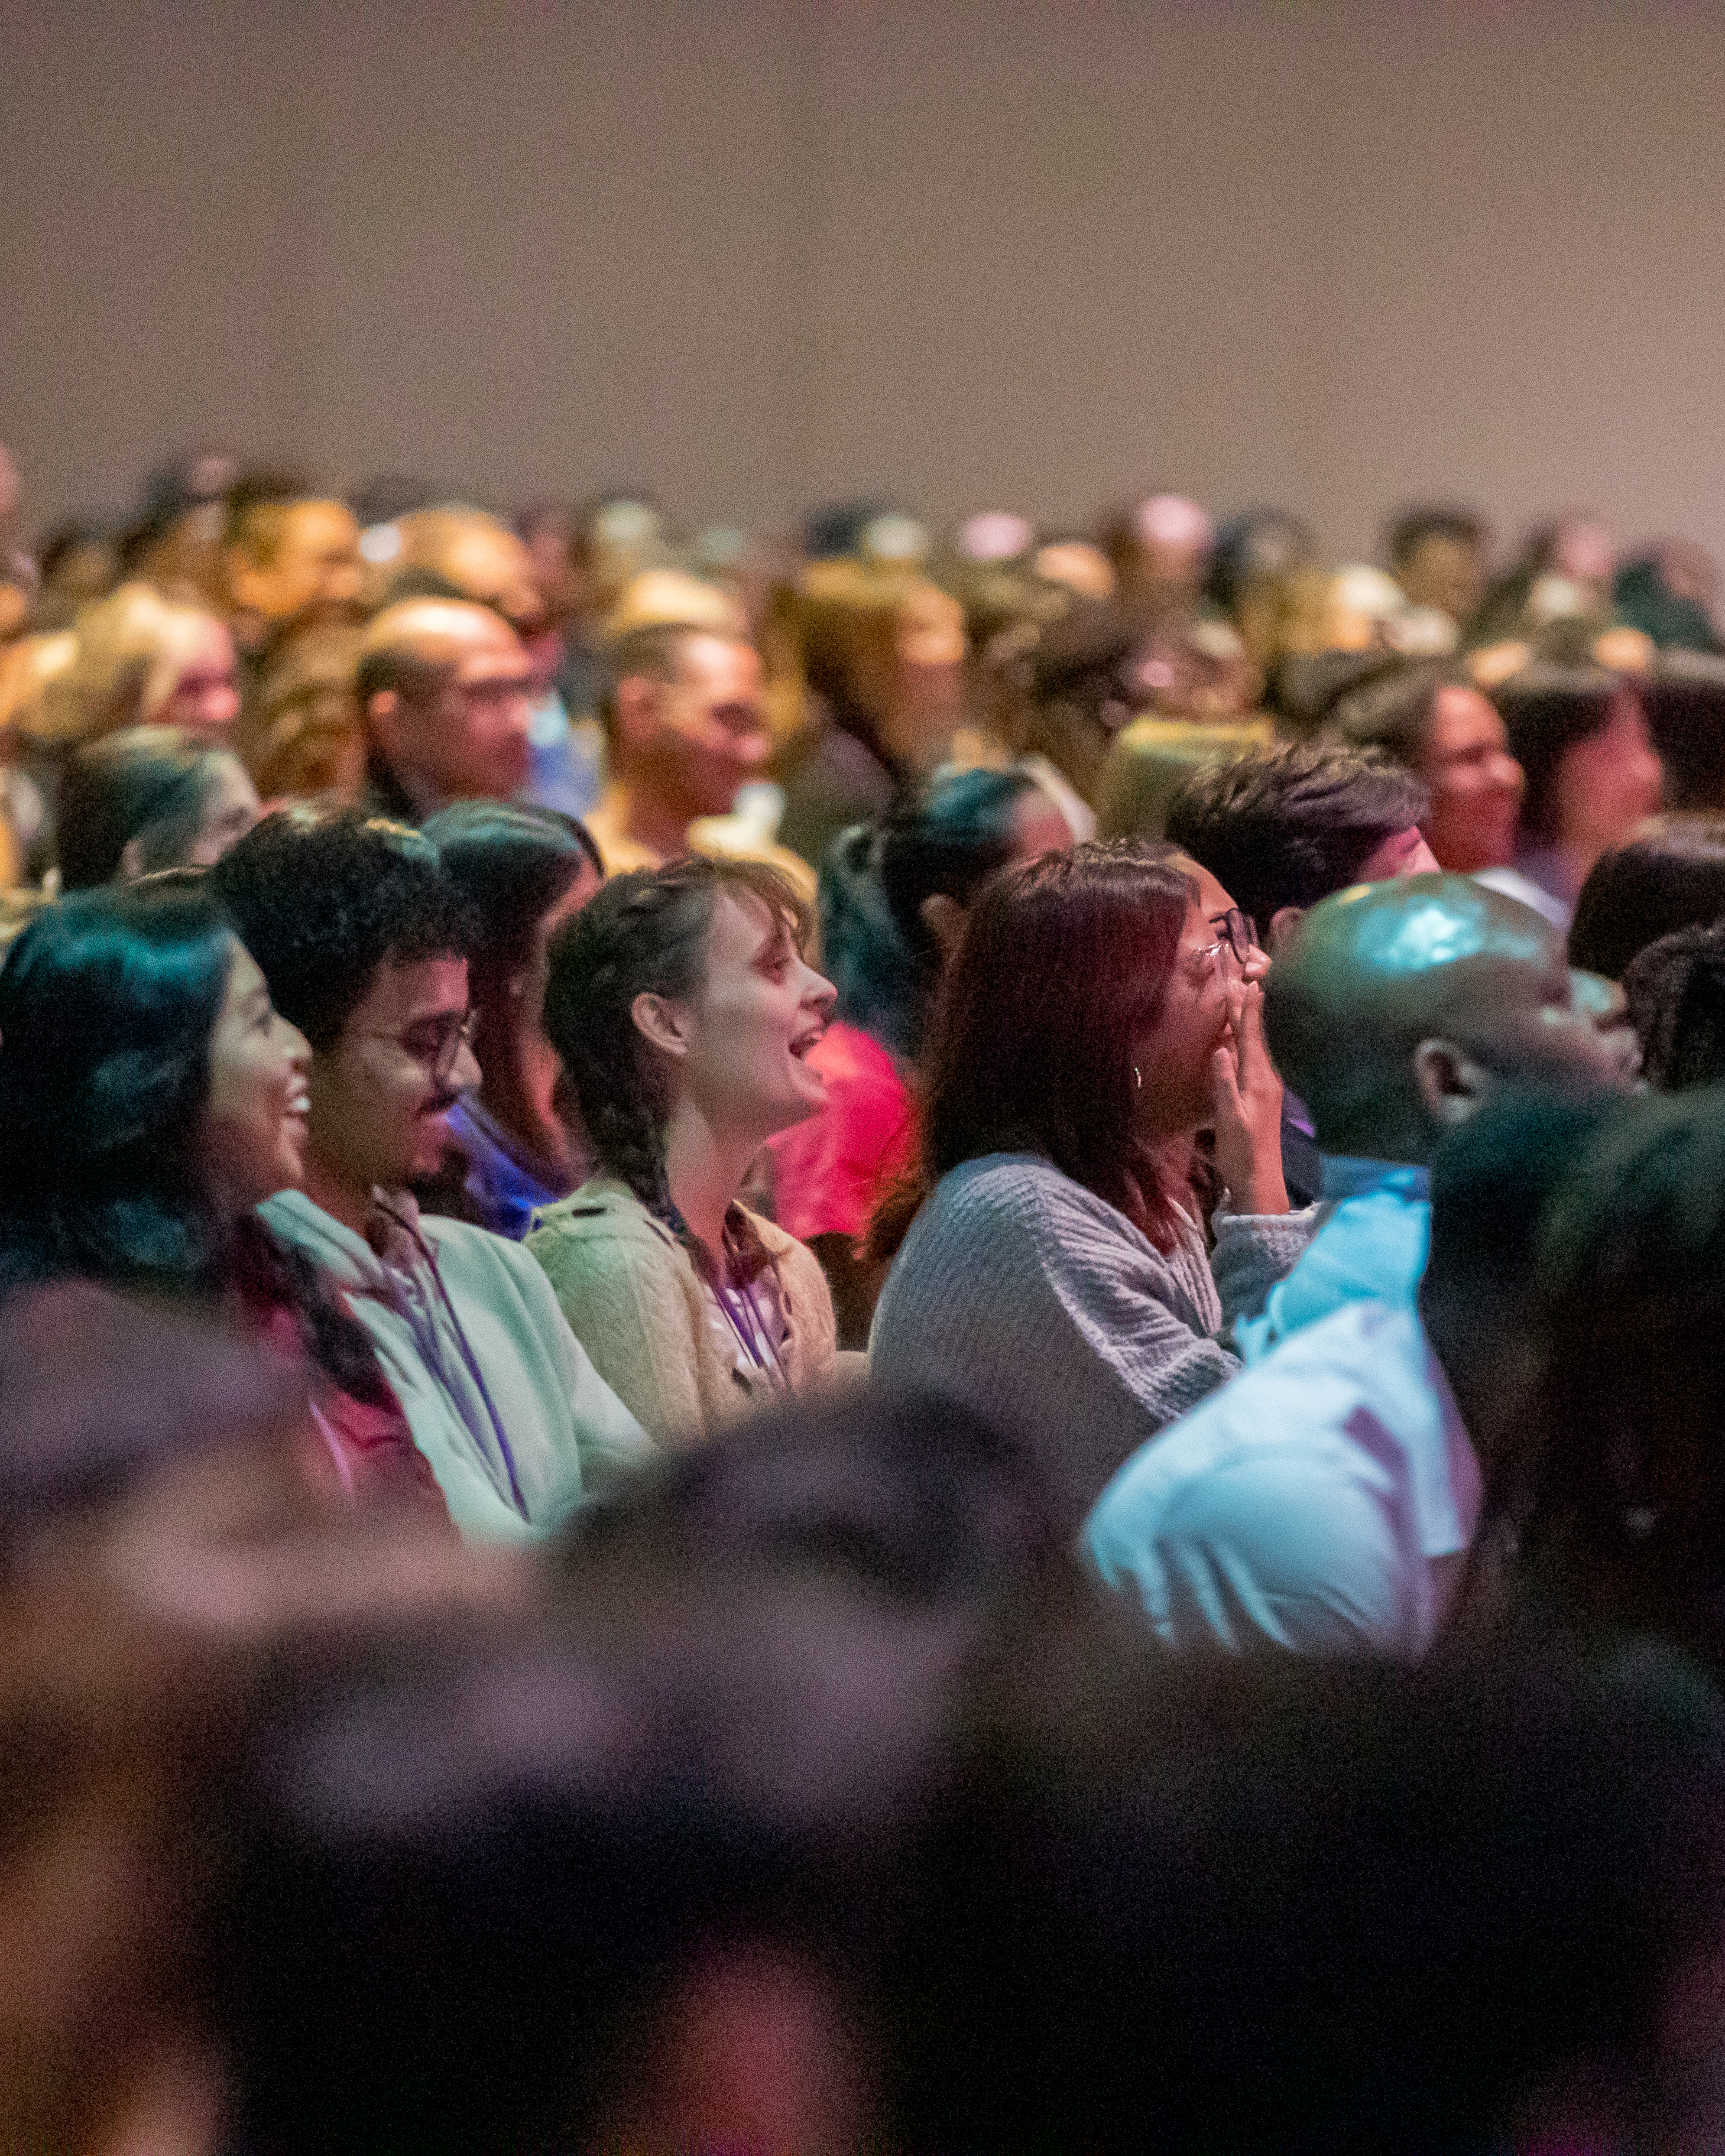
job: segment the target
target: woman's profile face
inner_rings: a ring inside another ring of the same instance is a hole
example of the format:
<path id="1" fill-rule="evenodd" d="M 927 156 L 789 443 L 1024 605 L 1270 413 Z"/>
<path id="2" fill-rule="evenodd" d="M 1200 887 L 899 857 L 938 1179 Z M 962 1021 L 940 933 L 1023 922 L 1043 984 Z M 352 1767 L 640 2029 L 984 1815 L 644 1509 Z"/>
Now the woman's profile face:
<path id="1" fill-rule="evenodd" d="M 751 893 L 721 892 L 716 900 L 707 937 L 706 978 L 680 1012 L 684 1045 L 680 1073 L 682 1087 L 717 1135 L 758 1142 L 804 1120 L 820 1107 L 825 1097 L 825 1080 L 808 1058 L 824 1035 L 836 991 L 799 953 L 790 922 Z"/>
<path id="2" fill-rule="evenodd" d="M 1141 1029 L 1133 1040 L 1133 1061 L 1142 1083 L 1134 1087 L 1137 1135 L 1147 1142 L 1157 1142 L 1200 1127 L 1211 1113 L 1211 1060 L 1216 1050 L 1231 1043 L 1228 996 L 1228 969 L 1233 963 L 1229 946 L 1198 904 L 1189 905 L 1162 1008 L 1154 1022 Z"/>
<path id="3" fill-rule="evenodd" d="M 282 1188 L 301 1187 L 309 1104 L 307 1080 L 311 1053 L 303 1035 L 274 1010 L 261 970 L 236 941 L 225 999 L 210 1042 L 210 1090 L 197 1158 L 206 1185 L 222 1206 L 239 1215 Z"/>
<path id="4" fill-rule="evenodd" d="M 154 717 L 157 723 L 218 732 L 232 726 L 239 711 L 237 661 L 232 636 L 223 623 L 210 617 L 177 677 L 174 687 Z"/>

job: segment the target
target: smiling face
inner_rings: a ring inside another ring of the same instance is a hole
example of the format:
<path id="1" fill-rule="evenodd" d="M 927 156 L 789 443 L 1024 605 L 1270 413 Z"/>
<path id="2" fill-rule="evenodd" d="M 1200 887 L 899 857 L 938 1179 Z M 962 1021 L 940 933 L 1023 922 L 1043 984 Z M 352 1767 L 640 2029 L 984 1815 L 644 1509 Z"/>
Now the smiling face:
<path id="1" fill-rule="evenodd" d="M 199 1163 L 208 1185 L 223 1210 L 238 1216 L 280 1189 L 301 1186 L 309 1104 L 307 1081 L 311 1054 L 302 1034 L 274 1011 L 263 974 L 248 952 L 235 942 L 224 1003 L 210 1040 L 210 1096 L 200 1134 Z"/>
<path id="2" fill-rule="evenodd" d="M 1157 1019 L 1134 1034 L 1132 1056 L 1142 1083 L 1135 1089 L 1135 1122 L 1137 1135 L 1147 1144 L 1157 1144 L 1204 1125 L 1211 1111 L 1210 1058 L 1232 1039 L 1226 998 L 1230 953 L 1199 903 L 1189 906 L 1167 992 Z"/>
<path id="3" fill-rule="evenodd" d="M 1520 765 L 1509 752 L 1504 724 L 1492 705 L 1476 690 L 1453 683 L 1439 688 L 1420 773 L 1431 791 L 1429 834 L 1432 853 L 1445 870 L 1467 874 L 1512 862 L 1523 776 Z"/>
<path id="4" fill-rule="evenodd" d="M 711 1128 L 731 1139 L 762 1141 L 815 1113 L 825 1098 L 825 1081 L 806 1059 L 824 1035 L 836 990 L 801 957 L 789 923 L 752 894 L 726 891 L 717 896 L 707 937 L 705 976 L 696 993 L 685 1002 L 668 1006 L 666 1014 L 678 1029 L 681 1045 L 675 1057 L 678 1085 Z"/>
<path id="5" fill-rule="evenodd" d="M 386 958 L 332 1047 L 316 1055 L 311 1065 L 311 1153 L 320 1175 L 362 1203 L 374 1185 L 392 1190 L 437 1170 L 451 1138 L 446 1116 L 461 1093 L 479 1085 L 479 1067 L 469 1047 L 451 1048 L 469 1009 L 466 960 L 444 957 L 407 964 Z"/>

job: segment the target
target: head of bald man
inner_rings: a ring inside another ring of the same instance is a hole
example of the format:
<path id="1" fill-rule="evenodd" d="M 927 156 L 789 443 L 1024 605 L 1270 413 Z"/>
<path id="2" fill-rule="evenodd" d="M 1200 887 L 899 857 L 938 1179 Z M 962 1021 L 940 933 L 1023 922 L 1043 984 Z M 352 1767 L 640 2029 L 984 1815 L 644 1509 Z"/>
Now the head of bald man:
<path id="1" fill-rule="evenodd" d="M 514 629 L 488 606 L 440 599 L 408 599 L 383 610 L 367 630 L 356 679 L 370 750 L 424 814 L 465 798 L 508 799 L 526 784 L 530 767 L 531 666 L 526 649 Z"/>
<path id="2" fill-rule="evenodd" d="M 1491 1091 L 1509 1082 L 1543 1084 L 1573 1096 L 1628 1087 L 1635 1065 L 1620 1032 L 1601 1029 L 1592 1010 L 1576 997 L 1560 936 L 1534 911 L 1461 875 L 1427 874 L 1337 892 L 1308 911 L 1266 982 L 1265 1020 L 1270 1050 L 1286 1082 L 1307 1104 L 1326 1152 L 1424 1163 L 1444 1132 L 1469 1117 Z"/>

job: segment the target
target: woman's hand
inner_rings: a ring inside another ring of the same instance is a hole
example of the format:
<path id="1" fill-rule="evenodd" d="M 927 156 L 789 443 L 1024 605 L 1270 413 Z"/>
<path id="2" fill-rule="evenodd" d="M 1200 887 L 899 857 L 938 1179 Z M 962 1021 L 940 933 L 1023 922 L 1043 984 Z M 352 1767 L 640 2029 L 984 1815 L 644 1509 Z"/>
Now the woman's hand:
<path id="1" fill-rule="evenodd" d="M 1290 1209 L 1281 1166 L 1281 1127 L 1283 1089 L 1265 1045 L 1262 1019 L 1263 990 L 1257 982 L 1235 979 L 1228 983 L 1228 1002 L 1233 1041 L 1214 1052 L 1210 1072 L 1218 1168 L 1235 1212 L 1254 1214 L 1285 1214 Z"/>

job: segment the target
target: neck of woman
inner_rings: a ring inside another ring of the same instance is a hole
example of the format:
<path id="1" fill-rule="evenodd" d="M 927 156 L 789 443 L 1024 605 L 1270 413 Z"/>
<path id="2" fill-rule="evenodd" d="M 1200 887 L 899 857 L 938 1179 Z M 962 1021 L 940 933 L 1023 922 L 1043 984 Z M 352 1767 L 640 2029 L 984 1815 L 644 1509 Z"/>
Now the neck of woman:
<path id="1" fill-rule="evenodd" d="M 717 1130 L 696 1105 L 684 1099 L 673 1108 L 665 1137 L 666 1178 L 670 1197 L 692 1235 L 701 1243 L 716 1272 L 722 1273 L 725 1216 L 736 1199 L 759 1144 L 756 1138 Z"/>

